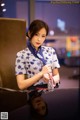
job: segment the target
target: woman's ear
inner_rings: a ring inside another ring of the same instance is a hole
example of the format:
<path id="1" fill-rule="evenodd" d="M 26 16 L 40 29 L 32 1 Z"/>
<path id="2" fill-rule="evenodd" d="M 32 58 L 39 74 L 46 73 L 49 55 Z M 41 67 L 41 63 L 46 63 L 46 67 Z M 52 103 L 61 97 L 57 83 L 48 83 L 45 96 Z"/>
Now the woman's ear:
<path id="1" fill-rule="evenodd" d="M 30 38 L 31 37 L 30 32 L 29 30 L 28 32 L 28 37 Z"/>

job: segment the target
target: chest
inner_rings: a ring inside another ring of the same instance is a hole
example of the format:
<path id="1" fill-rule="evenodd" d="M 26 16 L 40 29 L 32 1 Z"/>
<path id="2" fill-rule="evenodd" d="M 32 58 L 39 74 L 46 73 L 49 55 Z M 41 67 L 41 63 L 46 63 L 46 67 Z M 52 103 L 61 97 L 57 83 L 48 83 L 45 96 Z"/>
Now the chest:
<path id="1" fill-rule="evenodd" d="M 43 63 L 40 59 L 36 57 L 31 53 L 30 53 L 26 55 L 25 59 L 26 67 L 28 67 L 32 69 L 34 68 L 35 69 L 40 68 L 41 69 L 43 65 Z M 52 64 L 52 53 L 45 51 L 44 53 L 43 51 L 43 56 L 46 61 L 46 64 Z"/>

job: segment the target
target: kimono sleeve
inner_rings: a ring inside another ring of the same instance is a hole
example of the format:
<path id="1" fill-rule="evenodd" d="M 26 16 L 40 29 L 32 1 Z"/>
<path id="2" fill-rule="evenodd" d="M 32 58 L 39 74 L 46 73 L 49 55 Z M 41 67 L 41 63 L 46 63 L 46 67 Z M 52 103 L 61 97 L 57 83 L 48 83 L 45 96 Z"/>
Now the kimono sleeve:
<path id="1" fill-rule="evenodd" d="M 60 68 L 60 66 L 58 58 L 55 50 L 52 48 L 52 69 L 56 68 Z"/>
<path id="2" fill-rule="evenodd" d="M 18 52 L 16 55 L 15 68 L 15 73 L 16 75 L 21 74 L 26 74 L 26 70 L 25 63 L 24 56 L 22 52 Z"/>

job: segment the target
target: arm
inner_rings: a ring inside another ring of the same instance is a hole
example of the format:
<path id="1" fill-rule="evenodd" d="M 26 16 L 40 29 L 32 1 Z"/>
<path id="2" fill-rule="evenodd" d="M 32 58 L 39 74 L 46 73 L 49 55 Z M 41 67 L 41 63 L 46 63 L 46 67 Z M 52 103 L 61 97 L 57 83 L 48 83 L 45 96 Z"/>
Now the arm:
<path id="1" fill-rule="evenodd" d="M 41 69 L 43 70 L 32 77 L 27 79 L 25 79 L 25 75 L 23 74 L 18 75 L 16 76 L 17 82 L 19 89 L 26 89 L 41 79 L 45 73 L 48 73 L 48 67 L 45 66 Z"/>
<path id="2" fill-rule="evenodd" d="M 56 69 L 53 69 L 52 73 L 53 71 L 53 78 L 55 83 L 59 83 L 60 81 L 60 77 L 58 68 L 54 68 Z"/>
<path id="3" fill-rule="evenodd" d="M 16 76 L 19 89 L 24 89 L 29 87 L 38 81 L 42 76 L 43 75 L 42 72 L 39 72 L 39 73 L 28 79 L 25 79 L 25 75 L 23 74 L 18 75 Z"/>

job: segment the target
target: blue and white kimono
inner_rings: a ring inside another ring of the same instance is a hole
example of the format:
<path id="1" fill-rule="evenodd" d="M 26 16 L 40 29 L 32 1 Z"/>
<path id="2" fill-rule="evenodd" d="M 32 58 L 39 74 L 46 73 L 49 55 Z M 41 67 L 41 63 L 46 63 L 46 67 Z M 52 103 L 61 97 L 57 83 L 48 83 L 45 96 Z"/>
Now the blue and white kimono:
<path id="1" fill-rule="evenodd" d="M 46 64 L 50 64 L 53 70 L 55 68 L 60 68 L 59 62 L 55 51 L 52 47 L 42 46 L 40 47 L 38 51 L 34 50 L 36 49 L 31 46 L 33 51 L 35 52 L 35 56 L 34 53 L 32 53 L 29 46 L 23 50 L 19 51 L 16 56 L 15 70 L 15 74 L 17 75 L 19 74 L 23 74 L 27 75 L 27 78 L 30 78 L 41 71 L 41 70 L 45 63 Z M 39 81 L 34 84 L 34 86 L 44 84 L 46 83 L 42 80 L 44 79 L 40 79 Z M 42 50 L 42 54 L 44 55 L 42 55 L 44 58 L 44 60 L 39 59 L 36 55 L 41 54 L 40 50 L 41 52 Z"/>

